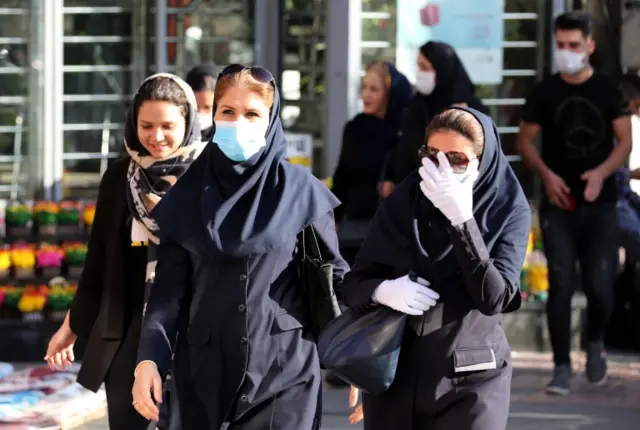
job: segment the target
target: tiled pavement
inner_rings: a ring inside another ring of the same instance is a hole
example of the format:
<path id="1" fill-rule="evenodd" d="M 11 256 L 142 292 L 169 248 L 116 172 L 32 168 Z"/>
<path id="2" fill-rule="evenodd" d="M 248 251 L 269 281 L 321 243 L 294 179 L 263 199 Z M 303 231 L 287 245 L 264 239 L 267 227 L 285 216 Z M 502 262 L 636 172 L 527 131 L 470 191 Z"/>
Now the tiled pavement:
<path id="1" fill-rule="evenodd" d="M 585 363 L 580 353 L 575 356 L 576 375 L 572 393 L 565 397 L 548 396 L 542 391 L 551 374 L 551 356 L 543 354 L 514 354 L 514 375 L 512 385 L 512 404 L 508 430 L 640 430 L 640 357 L 612 357 L 609 382 L 604 386 L 597 388 L 592 387 L 585 381 L 581 370 Z M 325 398 L 325 411 L 323 419 L 323 430 L 336 430 L 361 429 L 361 426 L 353 426 L 348 423 L 347 390 L 328 389 Z M 76 428 L 84 430 L 108 430 L 107 421 L 104 419 Z"/>

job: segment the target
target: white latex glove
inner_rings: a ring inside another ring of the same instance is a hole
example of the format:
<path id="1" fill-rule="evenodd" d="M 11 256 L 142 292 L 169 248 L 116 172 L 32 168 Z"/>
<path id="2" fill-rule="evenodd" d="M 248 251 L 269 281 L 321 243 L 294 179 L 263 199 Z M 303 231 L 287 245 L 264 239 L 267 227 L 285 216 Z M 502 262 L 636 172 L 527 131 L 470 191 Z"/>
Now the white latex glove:
<path id="1" fill-rule="evenodd" d="M 375 302 L 389 307 L 403 313 L 410 315 L 421 315 L 436 304 L 439 294 L 426 286 L 430 283 L 422 278 L 418 278 L 418 282 L 411 281 L 408 274 L 402 277 L 392 280 L 386 280 L 379 285 L 374 292 L 372 298 Z"/>
<path id="2" fill-rule="evenodd" d="M 477 159 L 470 162 L 465 173 L 461 176 L 453 172 L 445 155 L 441 152 L 437 154 L 439 166 L 435 165 L 429 158 L 423 158 L 419 173 L 422 179 L 420 186 L 423 193 L 451 222 L 453 226 L 458 226 L 473 218 L 473 184 L 479 175 Z"/>

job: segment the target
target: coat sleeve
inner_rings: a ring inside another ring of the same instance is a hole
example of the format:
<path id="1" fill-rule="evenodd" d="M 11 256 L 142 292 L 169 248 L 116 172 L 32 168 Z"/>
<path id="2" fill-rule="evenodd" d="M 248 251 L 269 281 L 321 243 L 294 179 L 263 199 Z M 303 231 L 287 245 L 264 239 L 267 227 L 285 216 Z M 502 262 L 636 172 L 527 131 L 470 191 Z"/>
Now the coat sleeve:
<path id="1" fill-rule="evenodd" d="M 315 231 L 318 236 L 318 241 L 323 260 L 332 262 L 333 268 L 333 275 L 334 289 L 339 298 L 342 283 L 345 275 L 349 270 L 349 266 L 340 254 L 338 238 L 335 228 L 335 223 L 333 211 L 331 211 L 312 223 Z"/>
<path id="2" fill-rule="evenodd" d="M 107 170 L 100 183 L 94 219 L 88 243 L 87 255 L 76 293 L 70 307 L 69 316 L 70 327 L 73 333 L 82 337 L 89 337 L 98 315 L 101 306 L 103 281 L 106 259 L 105 250 L 106 246 L 105 237 L 105 229 L 108 228 L 109 220 L 112 215 L 109 210 L 113 205 L 109 198 L 113 195 L 110 189 L 114 180 L 114 170 Z"/>
<path id="3" fill-rule="evenodd" d="M 479 311 L 486 315 L 493 315 L 518 310 L 521 304 L 521 297 L 519 287 L 519 282 L 522 265 L 525 257 L 531 223 L 531 216 L 529 208 L 523 208 L 513 213 L 489 254 L 476 221 L 472 219 L 459 227 L 449 229 L 449 234 L 461 269 L 463 274 L 468 292 Z"/>
<path id="4" fill-rule="evenodd" d="M 166 375 L 170 368 L 179 319 L 183 313 L 188 311 L 188 305 L 192 268 L 189 253 L 175 242 L 167 241 L 161 243 L 156 249 L 157 261 L 154 280 L 145 310 L 138 351 L 138 363 L 145 361 L 154 361 L 162 375 Z"/>
<path id="5" fill-rule="evenodd" d="M 345 277 L 342 287 L 342 294 L 347 307 L 357 309 L 372 304 L 372 296 L 377 287 L 384 281 L 394 277 L 394 269 L 390 266 L 382 264 L 368 262 L 361 259 L 357 259 L 351 271 Z"/>
<path id="6" fill-rule="evenodd" d="M 413 99 L 407 111 L 404 121 L 401 134 L 399 138 L 392 158 L 394 165 L 394 175 L 396 184 L 400 184 L 412 172 L 418 168 L 418 149 L 424 142 L 426 128 L 425 119 L 426 115 L 418 99 Z"/>
<path id="7" fill-rule="evenodd" d="M 336 197 L 340 200 L 341 204 L 335 209 L 335 218 L 339 224 L 343 219 L 345 212 L 346 205 L 348 204 L 348 192 L 350 185 L 350 177 L 345 159 L 345 155 L 349 149 L 348 147 L 349 143 L 348 135 L 349 131 L 349 122 L 344 126 L 341 151 L 337 167 L 334 173 L 332 191 Z"/>

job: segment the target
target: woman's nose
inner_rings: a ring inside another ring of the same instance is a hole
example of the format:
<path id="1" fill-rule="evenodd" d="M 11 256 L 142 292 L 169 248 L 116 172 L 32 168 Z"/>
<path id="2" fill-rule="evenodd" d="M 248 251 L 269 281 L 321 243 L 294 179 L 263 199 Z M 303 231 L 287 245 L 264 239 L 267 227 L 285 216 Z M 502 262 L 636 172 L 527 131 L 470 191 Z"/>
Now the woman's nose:
<path id="1" fill-rule="evenodd" d="M 164 131 L 160 128 L 159 128 L 156 130 L 155 137 L 158 142 L 160 142 L 164 140 Z"/>

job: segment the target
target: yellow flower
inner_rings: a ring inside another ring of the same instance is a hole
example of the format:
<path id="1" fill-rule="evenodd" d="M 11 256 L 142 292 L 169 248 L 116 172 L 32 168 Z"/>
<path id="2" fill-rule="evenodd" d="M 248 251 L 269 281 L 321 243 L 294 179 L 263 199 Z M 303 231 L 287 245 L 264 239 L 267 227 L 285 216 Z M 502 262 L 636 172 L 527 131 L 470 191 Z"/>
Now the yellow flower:
<path id="1" fill-rule="evenodd" d="M 93 224 L 94 219 L 95 215 L 95 205 L 90 205 L 86 206 L 83 212 L 82 216 L 84 224 L 90 225 Z"/>
<path id="2" fill-rule="evenodd" d="M 11 253 L 11 260 L 14 266 L 18 268 L 33 268 L 36 263 L 36 259 L 35 254 L 33 250 L 29 248 L 18 248 L 10 251 Z"/>
<path id="3" fill-rule="evenodd" d="M 0 269 L 5 270 L 10 268 L 11 266 L 11 257 L 9 252 L 5 250 L 0 250 Z"/>

